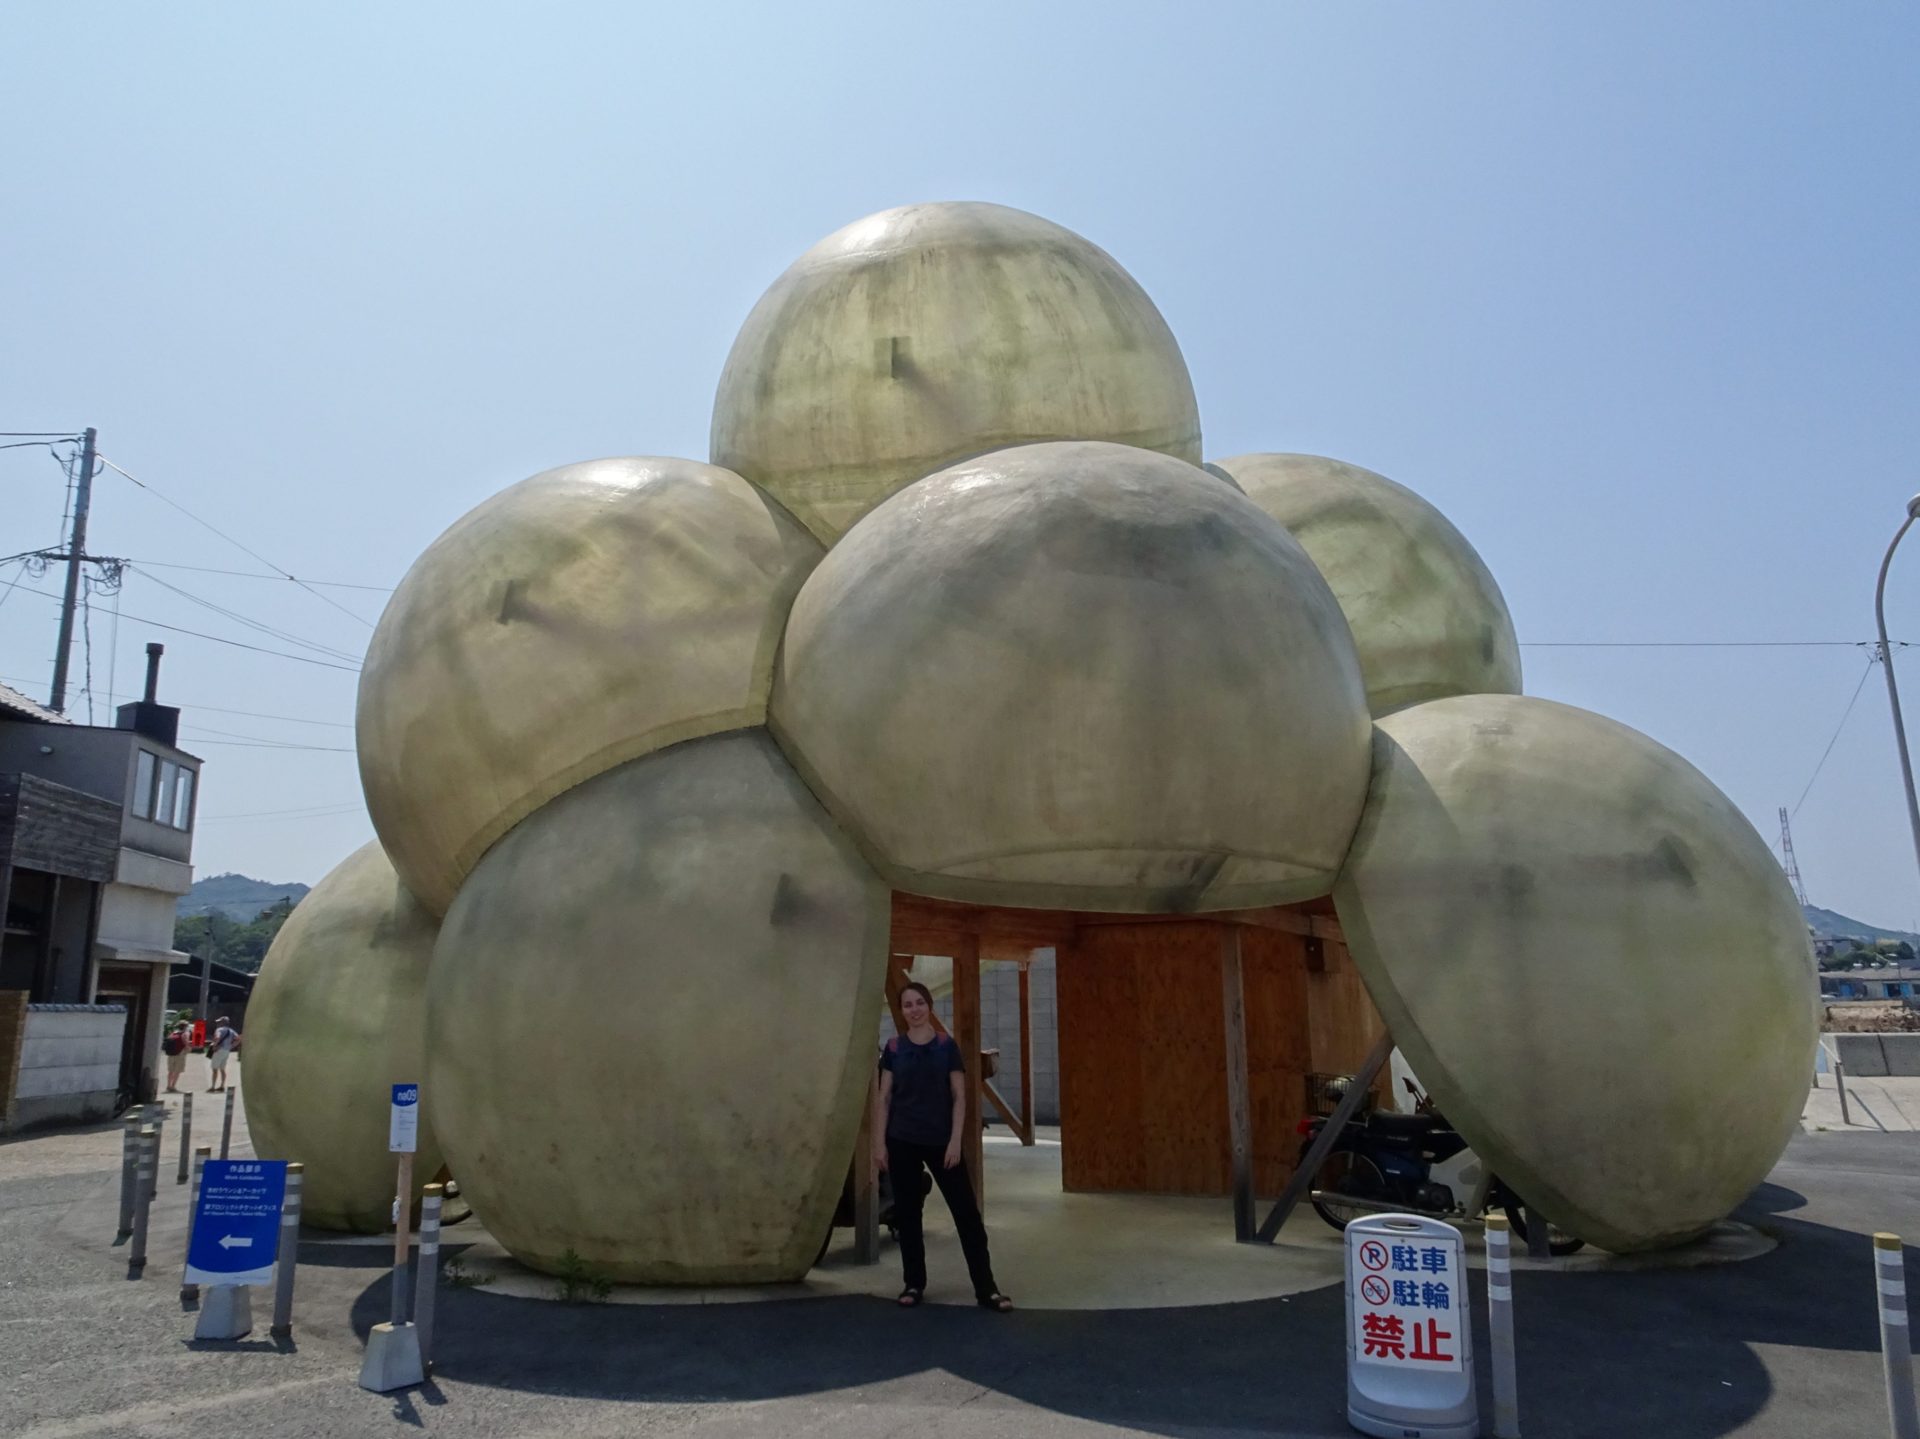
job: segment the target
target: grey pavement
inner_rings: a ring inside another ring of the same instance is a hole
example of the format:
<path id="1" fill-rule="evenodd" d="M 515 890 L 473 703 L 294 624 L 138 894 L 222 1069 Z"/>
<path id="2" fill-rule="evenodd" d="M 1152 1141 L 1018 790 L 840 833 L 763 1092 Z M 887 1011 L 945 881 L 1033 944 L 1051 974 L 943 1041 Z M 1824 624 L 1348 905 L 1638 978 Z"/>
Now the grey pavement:
<path id="1" fill-rule="evenodd" d="M 196 1344 L 177 1300 L 181 1198 L 166 1167 L 150 1277 L 131 1283 L 112 1235 L 119 1130 L 105 1127 L 0 1143 L 0 1433 L 53 1436 L 446 1434 L 450 1436 L 805 1435 L 1077 1436 L 1122 1433 L 1186 1436 L 1343 1435 L 1342 1298 L 1337 1286 L 1280 1299 L 1172 1310 L 989 1313 L 941 1306 L 906 1312 L 864 1296 L 704 1306 L 567 1305 L 467 1288 L 440 1289 L 438 1374 L 426 1387 L 388 1397 L 362 1392 L 355 1383 L 367 1329 L 388 1314 L 388 1253 L 379 1246 L 303 1242 L 294 1341 L 279 1347 L 264 1338 L 266 1294 L 256 1294 L 257 1338 L 230 1344 Z M 1856 1438 L 1886 1433 L 1868 1232 L 1885 1227 L 1920 1238 L 1920 1136 L 1855 1132 L 1802 1134 L 1740 1216 L 1779 1239 L 1773 1251 L 1740 1264 L 1643 1272 L 1532 1272 L 1515 1274 L 1523 1430 L 1530 1439 L 1612 1435 Z M 1483 1278 L 1473 1276 L 1476 1315 L 1484 1312 Z"/>

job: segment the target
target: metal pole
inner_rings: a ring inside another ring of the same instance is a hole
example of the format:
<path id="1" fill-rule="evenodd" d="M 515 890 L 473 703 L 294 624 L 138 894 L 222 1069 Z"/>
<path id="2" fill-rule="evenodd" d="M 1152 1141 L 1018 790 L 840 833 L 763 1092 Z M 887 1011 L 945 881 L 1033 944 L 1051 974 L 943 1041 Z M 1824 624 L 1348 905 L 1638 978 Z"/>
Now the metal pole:
<path id="1" fill-rule="evenodd" d="M 207 939 L 203 943 L 203 958 L 199 1002 L 200 1017 L 203 1028 L 203 1054 L 205 1050 L 205 1042 L 211 1039 L 210 989 L 214 942 L 214 911 L 208 911 Z"/>
<path id="2" fill-rule="evenodd" d="M 64 714 L 70 655 L 86 539 L 92 480 L 95 468 L 96 430 L 91 426 L 84 431 L 68 549 L 68 567 L 65 582 L 49 708 Z"/>
<path id="3" fill-rule="evenodd" d="M 123 1143 L 123 1161 L 119 1219 L 115 1243 L 125 1240 L 132 1234 L 136 1187 L 137 1154 L 141 1121 L 136 1115 L 124 1120 Z"/>
<path id="4" fill-rule="evenodd" d="M 406 1304 L 405 1283 L 407 1276 L 410 1243 L 411 1193 L 413 1156 L 411 1152 L 402 1152 L 399 1157 L 395 1207 L 395 1235 L 392 1286 L 391 1321 L 395 1326 L 406 1322 Z"/>
<path id="5" fill-rule="evenodd" d="M 146 1265 L 150 1214 L 154 1193 L 153 1180 L 158 1158 L 158 1135 L 152 1128 L 143 1128 L 139 1134 L 136 1179 L 136 1200 L 127 1276 L 130 1280 L 141 1278 Z"/>
<path id="6" fill-rule="evenodd" d="M 1520 1439 L 1514 1342 L 1509 1223 L 1503 1215 L 1489 1215 L 1485 1222 L 1485 1231 L 1495 1439 Z"/>
<path id="7" fill-rule="evenodd" d="M 163 1101 L 147 1105 L 148 1123 L 155 1131 L 155 1153 L 151 1186 L 154 1195 L 157 1199 L 158 1173 L 164 1146 L 164 1127 L 168 1117 L 167 1107 Z"/>
<path id="8" fill-rule="evenodd" d="M 194 1152 L 192 1168 L 186 1243 L 187 1252 L 190 1256 L 194 1226 L 203 1176 L 203 1167 L 211 1156 L 211 1146 L 200 1146 Z M 181 1303 L 186 1304 L 196 1302 L 199 1297 L 199 1285 L 183 1281 L 180 1294 Z"/>
<path id="9" fill-rule="evenodd" d="M 414 1304 L 414 1322 L 418 1336 L 423 1371 L 431 1373 L 441 1216 L 444 1188 L 441 1184 L 431 1184 L 424 1189 Z"/>
<path id="10" fill-rule="evenodd" d="M 289 1162 L 286 1173 L 286 1183 L 275 1275 L 275 1296 L 269 1335 L 276 1339 L 290 1339 L 292 1331 L 292 1307 L 297 1257 L 304 1165 Z"/>
<path id="11" fill-rule="evenodd" d="M 189 1176 L 193 1096 L 188 1092 L 183 1098 L 178 1167 L 176 1184 L 186 1184 Z"/>
<path id="12" fill-rule="evenodd" d="M 1875 608 L 1880 657 L 1885 673 L 1917 864 L 1920 863 L 1920 799 L 1916 798 L 1915 786 L 1884 615 L 1884 592 L 1890 564 L 1898 544 L 1920 515 L 1920 496 L 1916 496 L 1907 505 L 1907 519 L 1896 533 L 1886 552 L 1876 583 Z"/>
<path id="13" fill-rule="evenodd" d="M 1851 1122 L 1849 1104 L 1846 1087 L 1844 1065 L 1838 1058 L 1836 1051 L 1832 1066 L 1840 1105 L 1843 1126 L 1850 1126 Z"/>
<path id="14" fill-rule="evenodd" d="M 224 1160 L 229 1157 L 233 1120 L 235 1097 L 235 1092 L 230 1082 L 225 1091 L 225 1105 L 220 1150 L 220 1158 Z"/>
<path id="15" fill-rule="evenodd" d="M 1912 1370 L 1912 1358 L 1906 1301 L 1902 1242 L 1897 1235 L 1881 1232 L 1873 1236 L 1884 1370 L 1893 1439 L 1920 1439 L 1920 1419 L 1917 1415 Z"/>

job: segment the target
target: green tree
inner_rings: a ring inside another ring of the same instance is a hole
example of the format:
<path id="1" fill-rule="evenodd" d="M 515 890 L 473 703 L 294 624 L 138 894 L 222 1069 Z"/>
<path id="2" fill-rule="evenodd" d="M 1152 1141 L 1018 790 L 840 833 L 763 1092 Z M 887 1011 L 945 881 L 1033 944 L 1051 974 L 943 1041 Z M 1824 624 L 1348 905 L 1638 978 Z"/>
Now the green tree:
<path id="1" fill-rule="evenodd" d="M 197 958 L 211 953 L 216 963 L 249 973 L 257 973 L 268 949 L 294 907 L 290 900 L 282 900 L 263 910 L 250 922 L 239 923 L 216 911 L 179 918 L 176 923 L 174 947 Z"/>

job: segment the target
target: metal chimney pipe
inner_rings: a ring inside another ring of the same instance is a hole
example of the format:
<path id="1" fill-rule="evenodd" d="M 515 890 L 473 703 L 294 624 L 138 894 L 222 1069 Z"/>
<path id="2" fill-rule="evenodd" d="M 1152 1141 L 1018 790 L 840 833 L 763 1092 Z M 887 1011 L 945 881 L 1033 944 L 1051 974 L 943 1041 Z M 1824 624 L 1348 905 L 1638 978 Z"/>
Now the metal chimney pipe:
<path id="1" fill-rule="evenodd" d="M 161 643 L 150 642 L 146 645 L 147 663 L 144 702 L 152 705 L 157 702 L 157 685 L 160 661 L 165 648 Z"/>

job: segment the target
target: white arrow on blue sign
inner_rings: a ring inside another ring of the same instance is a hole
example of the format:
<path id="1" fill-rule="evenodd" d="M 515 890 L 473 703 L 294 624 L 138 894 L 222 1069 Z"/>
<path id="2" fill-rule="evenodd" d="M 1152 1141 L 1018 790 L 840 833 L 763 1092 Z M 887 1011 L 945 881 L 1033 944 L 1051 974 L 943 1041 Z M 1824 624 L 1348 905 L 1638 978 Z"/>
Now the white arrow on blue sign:
<path id="1" fill-rule="evenodd" d="M 204 1164 L 184 1276 L 186 1284 L 250 1285 L 267 1283 L 272 1277 L 280 1236 L 280 1223 L 285 1191 L 286 1161 L 208 1160 Z"/>

